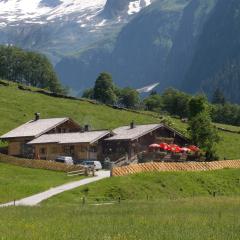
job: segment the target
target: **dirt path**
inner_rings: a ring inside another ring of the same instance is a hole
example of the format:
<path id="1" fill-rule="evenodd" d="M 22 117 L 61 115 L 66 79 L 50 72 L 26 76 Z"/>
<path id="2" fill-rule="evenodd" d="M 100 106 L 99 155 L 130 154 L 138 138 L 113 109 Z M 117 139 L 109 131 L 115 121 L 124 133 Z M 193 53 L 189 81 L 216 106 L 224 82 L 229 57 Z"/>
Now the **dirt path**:
<path id="1" fill-rule="evenodd" d="M 5 204 L 1 204 L 0 207 L 17 206 L 35 206 L 43 201 L 48 199 L 63 192 L 68 191 L 87 184 L 94 182 L 110 177 L 110 172 L 108 171 L 100 171 L 96 173 L 97 176 L 90 178 L 88 178 L 81 180 L 69 183 L 56 187 L 50 189 L 41 193 L 22 199 L 15 202 L 10 202 Z"/>

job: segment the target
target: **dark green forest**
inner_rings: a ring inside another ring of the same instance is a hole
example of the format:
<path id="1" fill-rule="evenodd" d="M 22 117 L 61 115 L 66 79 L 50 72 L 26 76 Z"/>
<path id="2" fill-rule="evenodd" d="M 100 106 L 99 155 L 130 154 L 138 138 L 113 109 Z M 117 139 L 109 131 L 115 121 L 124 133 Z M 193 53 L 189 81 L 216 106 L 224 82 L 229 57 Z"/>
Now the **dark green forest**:
<path id="1" fill-rule="evenodd" d="M 11 46 L 0 46 L 0 78 L 19 83 L 40 88 L 49 90 L 56 93 L 66 93 L 66 92 L 60 83 L 52 65 L 45 55 L 34 52 L 26 51 L 19 48 Z"/>

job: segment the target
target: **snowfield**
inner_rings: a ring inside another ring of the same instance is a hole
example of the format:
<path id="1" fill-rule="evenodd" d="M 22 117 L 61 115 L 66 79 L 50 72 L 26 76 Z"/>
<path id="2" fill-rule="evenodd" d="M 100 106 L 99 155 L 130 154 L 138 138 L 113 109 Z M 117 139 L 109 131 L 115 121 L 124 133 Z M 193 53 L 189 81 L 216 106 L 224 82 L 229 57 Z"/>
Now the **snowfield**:
<path id="1" fill-rule="evenodd" d="M 9 24 L 13 25 L 17 25 L 21 22 L 28 23 L 44 24 L 50 21 L 56 21 L 60 19 L 73 20 L 80 23 L 82 27 L 88 25 L 91 20 L 95 18 L 103 10 L 107 0 L 55 0 L 54 3 L 50 0 L 0 0 L 0 28 Z M 152 0 L 134 0 L 129 3 L 127 14 L 132 15 L 139 12 L 143 8 L 151 4 Z M 102 21 L 96 24 L 99 26 L 104 25 L 105 22 Z M 70 19 L 66 19 L 69 17 L 70 15 Z"/>
<path id="2" fill-rule="evenodd" d="M 53 20 L 57 18 L 61 18 L 67 15 L 74 13 L 82 13 L 81 15 L 87 12 L 91 15 L 96 15 L 99 11 L 103 9 L 107 0 L 63 0 L 59 1 L 59 4 L 55 7 L 50 7 L 45 5 L 42 0 L 0 0 L 0 18 L 2 25 L 5 24 L 24 20 L 29 21 L 31 18 L 31 22 L 41 22 Z"/>

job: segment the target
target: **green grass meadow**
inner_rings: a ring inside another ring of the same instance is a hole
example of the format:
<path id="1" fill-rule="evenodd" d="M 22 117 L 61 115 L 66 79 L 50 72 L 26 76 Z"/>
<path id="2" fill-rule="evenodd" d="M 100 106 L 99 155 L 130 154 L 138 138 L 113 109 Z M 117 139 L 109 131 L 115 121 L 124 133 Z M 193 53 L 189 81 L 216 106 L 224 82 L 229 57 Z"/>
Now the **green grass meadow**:
<path id="1" fill-rule="evenodd" d="M 128 240 L 203 240 L 238 240 L 240 236 L 240 169 L 226 169 L 217 171 L 197 172 L 169 172 L 161 173 L 157 172 L 132 175 L 107 179 L 63 193 L 52 198 L 35 207 L 16 207 L 0 208 L 0 240 L 23 240 L 27 239 L 36 240 Z M 24 197 L 61 183 L 69 181 L 65 174 L 51 171 L 25 168 L 0 163 L 0 202 L 5 201 L 15 196 Z M 87 197 L 84 204 L 83 196 Z"/>
<path id="2" fill-rule="evenodd" d="M 72 204 L 70 202 L 65 205 L 43 206 L 34 208 L 22 207 L 0 209 L 1 218 L 0 223 L 1 240 L 20 240 L 24 239 L 39 240 L 75 240 L 79 239 L 90 240 L 193 240 L 238 240 L 240 236 L 240 198 L 198 198 L 171 200 L 145 201 L 125 201 L 118 204 L 101 206 Z"/>
<path id="3" fill-rule="evenodd" d="M 0 163 L 0 203 L 6 203 L 6 202 L 20 199 L 49 189 L 49 188 L 63 184 L 67 182 L 81 179 L 83 177 L 73 177 L 69 178 L 66 173 L 44 170 L 26 168 L 4 164 Z"/>
<path id="4" fill-rule="evenodd" d="M 178 199 L 196 197 L 213 197 L 214 195 L 220 197 L 234 197 L 232 196 L 240 197 L 240 169 L 227 169 L 223 170 L 200 172 L 161 172 L 143 173 L 119 177 L 114 177 L 107 179 L 63 193 L 48 200 L 43 204 L 49 206 L 57 204 L 60 205 L 69 203 L 78 205 L 82 203 L 82 197 L 86 196 L 86 202 L 91 202 L 93 201 L 101 203 L 101 201 L 108 201 L 113 199 L 118 200 L 119 197 L 124 200 L 129 200 L 134 201 L 139 200 L 143 201 L 147 199 L 153 200 L 166 199 Z"/>

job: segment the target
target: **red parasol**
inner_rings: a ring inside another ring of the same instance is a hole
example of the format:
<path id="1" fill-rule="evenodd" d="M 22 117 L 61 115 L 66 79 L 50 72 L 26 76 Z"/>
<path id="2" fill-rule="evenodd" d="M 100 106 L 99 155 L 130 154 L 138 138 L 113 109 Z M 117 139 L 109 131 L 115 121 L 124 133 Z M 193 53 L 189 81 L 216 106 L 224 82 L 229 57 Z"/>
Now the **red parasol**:
<path id="1" fill-rule="evenodd" d="M 159 144 L 154 143 L 154 144 L 149 145 L 149 148 L 160 148 Z"/>
<path id="2" fill-rule="evenodd" d="M 158 146 L 162 149 L 165 150 L 165 151 L 169 149 L 169 145 L 166 143 L 162 143 Z"/>
<path id="3" fill-rule="evenodd" d="M 186 147 L 183 147 L 182 150 L 182 152 L 191 152 L 192 150 Z"/>
<path id="4" fill-rule="evenodd" d="M 170 151 L 176 153 L 180 153 L 182 150 L 183 149 L 179 146 L 175 144 L 171 144 L 170 147 Z"/>
<path id="5" fill-rule="evenodd" d="M 192 151 L 195 152 L 201 151 L 200 150 L 197 146 L 193 145 L 187 147 Z"/>

